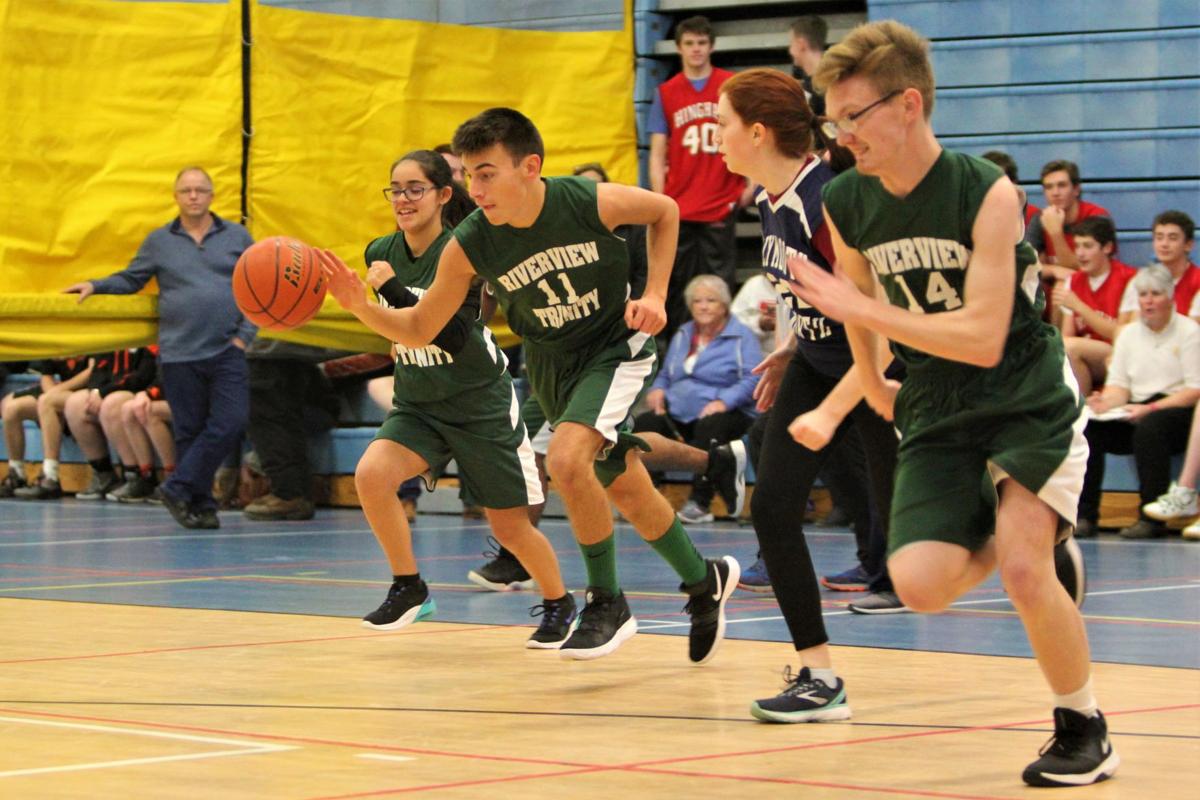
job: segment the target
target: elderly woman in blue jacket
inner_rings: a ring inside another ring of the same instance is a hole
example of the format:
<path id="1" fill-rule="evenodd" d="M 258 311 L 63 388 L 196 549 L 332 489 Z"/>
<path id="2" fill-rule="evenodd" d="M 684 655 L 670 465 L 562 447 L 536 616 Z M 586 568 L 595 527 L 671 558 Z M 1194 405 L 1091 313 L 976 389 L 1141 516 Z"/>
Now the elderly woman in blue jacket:
<path id="1" fill-rule="evenodd" d="M 685 290 L 685 300 L 692 318 L 678 329 L 672 338 L 658 374 L 645 399 L 648 410 L 635 419 L 634 430 L 656 432 L 706 450 L 739 438 L 746 432 L 756 414 L 753 393 L 760 376 L 751 373 L 761 359 L 761 346 L 754 332 L 730 313 L 731 293 L 725 281 L 716 275 L 700 275 L 690 281 Z M 713 521 L 710 505 L 715 489 L 704 475 L 697 475 L 693 482 L 692 496 L 679 513 L 681 521 L 692 523 Z"/>

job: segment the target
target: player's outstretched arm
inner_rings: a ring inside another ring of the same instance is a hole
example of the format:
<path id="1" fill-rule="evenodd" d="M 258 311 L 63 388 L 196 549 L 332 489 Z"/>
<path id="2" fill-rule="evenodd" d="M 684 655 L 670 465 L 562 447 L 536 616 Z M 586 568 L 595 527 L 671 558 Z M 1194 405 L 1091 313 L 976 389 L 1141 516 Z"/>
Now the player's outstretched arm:
<path id="1" fill-rule="evenodd" d="M 1007 178 L 1001 177 L 987 193 L 974 222 L 972 233 L 975 246 L 967 273 L 961 305 L 955 310 L 932 314 L 916 313 L 847 291 L 846 283 L 804 260 L 789 258 L 789 268 L 796 283 L 794 288 L 801 297 L 830 316 L 852 326 L 866 327 L 890 339 L 938 357 L 984 367 L 995 366 L 1002 356 L 1011 318 L 1015 283 L 1015 247 L 1020 234 L 1015 191 Z"/>
<path id="2" fill-rule="evenodd" d="M 330 250 L 318 250 L 331 293 L 342 307 L 349 311 L 372 330 L 405 347 L 422 347 L 430 344 L 459 308 L 469 289 L 474 272 L 467 257 L 455 240 L 451 240 L 442 253 L 434 281 L 417 305 L 411 308 L 389 309 L 370 301 L 366 292 L 367 286 L 358 275 Z"/>
<path id="3" fill-rule="evenodd" d="M 665 301 L 671 271 L 674 262 L 679 226 L 678 206 L 673 199 L 640 188 L 611 183 L 597 185 L 598 209 L 601 220 L 610 230 L 624 224 L 647 224 L 648 273 L 646 286 L 641 298 L 628 302 L 625 318 L 629 328 L 656 335 L 666 324 Z"/>

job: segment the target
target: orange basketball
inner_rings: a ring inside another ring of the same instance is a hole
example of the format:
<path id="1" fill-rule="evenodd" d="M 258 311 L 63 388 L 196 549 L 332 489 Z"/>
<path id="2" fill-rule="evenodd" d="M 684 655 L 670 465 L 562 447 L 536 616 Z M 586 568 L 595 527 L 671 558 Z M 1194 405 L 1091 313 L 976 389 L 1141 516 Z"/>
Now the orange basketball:
<path id="1" fill-rule="evenodd" d="M 232 282 L 233 294 L 238 307 L 253 324 L 266 329 L 290 329 L 305 324 L 318 312 L 326 295 L 326 281 L 316 251 L 301 241 L 290 237 L 276 236 L 259 241 L 244 251 L 235 266 Z"/>

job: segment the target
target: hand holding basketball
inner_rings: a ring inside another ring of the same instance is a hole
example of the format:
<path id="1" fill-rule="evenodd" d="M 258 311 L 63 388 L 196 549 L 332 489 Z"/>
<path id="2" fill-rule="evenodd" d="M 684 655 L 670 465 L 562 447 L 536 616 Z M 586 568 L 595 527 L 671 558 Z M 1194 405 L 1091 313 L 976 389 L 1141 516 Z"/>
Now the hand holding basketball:
<path id="1" fill-rule="evenodd" d="M 314 249 L 294 238 L 277 236 L 257 242 L 242 253 L 235 266 L 232 285 L 235 302 L 250 321 L 261 328 L 274 329 L 291 329 L 307 323 L 320 309 L 326 293 L 326 282 Z"/>

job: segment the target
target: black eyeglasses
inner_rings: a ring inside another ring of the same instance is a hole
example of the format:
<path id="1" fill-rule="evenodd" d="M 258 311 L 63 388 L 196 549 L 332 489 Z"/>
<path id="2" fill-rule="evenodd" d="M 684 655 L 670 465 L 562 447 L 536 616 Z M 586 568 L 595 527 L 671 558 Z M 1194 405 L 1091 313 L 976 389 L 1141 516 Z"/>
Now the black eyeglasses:
<path id="1" fill-rule="evenodd" d="M 400 196 L 404 196 L 411 202 L 416 202 L 420 200 L 426 192 L 437 187 L 430 185 L 413 184 L 405 187 L 391 186 L 387 187 L 382 190 L 383 194 L 388 201 L 394 203 Z"/>
<path id="2" fill-rule="evenodd" d="M 837 120 L 829 120 L 821 124 L 821 130 L 830 141 L 836 139 L 839 133 L 852 134 L 858 129 L 857 121 L 873 109 L 905 91 L 901 89 L 896 89 L 880 98 L 862 109 Z"/>

